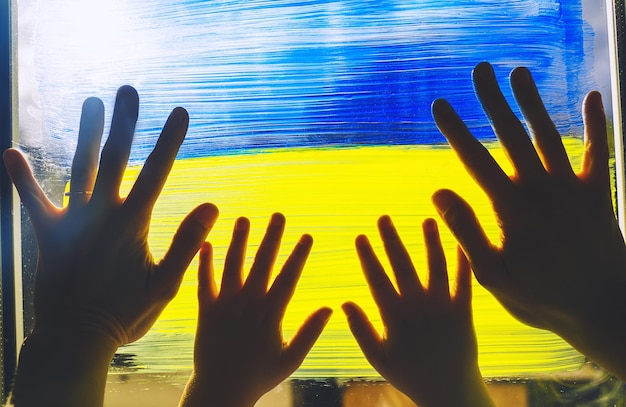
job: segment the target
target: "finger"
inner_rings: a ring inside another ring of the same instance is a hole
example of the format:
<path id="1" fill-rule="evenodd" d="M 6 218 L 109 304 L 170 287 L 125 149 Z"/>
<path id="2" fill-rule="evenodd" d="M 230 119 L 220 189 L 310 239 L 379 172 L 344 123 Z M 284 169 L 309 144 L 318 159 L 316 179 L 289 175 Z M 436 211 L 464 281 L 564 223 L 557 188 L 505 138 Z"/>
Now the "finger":
<path id="1" fill-rule="evenodd" d="M 10 178 L 17 190 L 21 200 L 29 215 L 35 229 L 44 226 L 49 222 L 49 218 L 57 209 L 54 205 L 47 197 L 42 189 L 34 177 L 29 165 L 22 153 L 14 149 L 7 149 L 3 154 L 3 159 L 5 167 Z"/>
<path id="2" fill-rule="evenodd" d="M 399 300 L 398 294 L 392 284 L 379 260 L 373 250 L 369 241 L 363 234 L 356 238 L 356 248 L 364 274 L 370 290 L 384 320 L 388 320 L 390 316 L 390 312 L 397 307 Z"/>
<path id="3" fill-rule="evenodd" d="M 204 242 L 200 249 L 198 273 L 198 299 L 201 312 L 204 309 L 214 303 L 217 297 L 217 289 L 214 278 L 213 255 L 212 245 L 208 242 Z"/>
<path id="4" fill-rule="evenodd" d="M 272 216 L 263 239 L 256 254 L 255 259 L 248 277 L 244 285 L 244 289 L 248 291 L 253 295 L 257 297 L 261 297 L 265 295 L 267 291 L 269 281 L 276 258 L 277 257 L 285 225 L 285 216 L 279 213 L 272 214 Z"/>
<path id="5" fill-rule="evenodd" d="M 529 137 L 524 127 L 511 109 L 500 89 L 491 65 L 487 63 L 481 63 L 474 69 L 473 80 L 476 94 L 498 138 L 504 147 L 509 158 L 513 165 L 520 180 L 535 181 L 545 176 L 545 170 Z"/>
<path id="6" fill-rule="evenodd" d="M 604 188 L 608 187 L 610 178 L 608 161 L 609 159 L 609 150 L 607 137 L 606 118 L 600 93 L 595 91 L 589 93 L 586 97 L 583 103 L 583 118 L 585 133 L 585 145 L 582 165 L 581 176 L 584 180 Z"/>
<path id="7" fill-rule="evenodd" d="M 342 309 L 346 315 L 349 327 L 358 344 L 364 355 L 369 362 L 379 373 L 384 365 L 384 359 L 383 340 L 381 336 L 371 323 L 363 310 L 356 304 L 352 302 L 347 302 L 342 305 Z"/>
<path id="8" fill-rule="evenodd" d="M 332 314 L 332 309 L 328 308 L 321 308 L 309 316 L 283 351 L 281 359 L 280 368 L 283 378 L 287 377 L 299 367 L 321 334 Z"/>
<path id="9" fill-rule="evenodd" d="M 125 202 L 125 206 L 129 207 L 131 211 L 136 212 L 141 216 L 148 218 L 170 172 L 180 146 L 184 139 L 187 131 L 189 120 L 187 111 L 180 107 L 173 110 L 169 117 L 153 150 L 147 159 L 134 185 Z"/>
<path id="10" fill-rule="evenodd" d="M 241 217 L 236 221 L 232 236 L 231 242 L 226 256 L 220 291 L 220 298 L 228 298 L 240 291 L 243 284 L 243 269 L 245 260 L 246 250 L 250 226 L 249 219 Z"/>
<path id="11" fill-rule="evenodd" d="M 532 135 L 545 167 L 550 174 L 565 177 L 574 175 L 566 151 L 562 142 L 561 137 L 546 109 L 529 70 L 523 67 L 515 69 L 511 75 L 511 84 L 514 95 Z"/>
<path id="12" fill-rule="evenodd" d="M 466 254 L 474 272 L 479 282 L 486 287 L 496 286 L 503 283 L 506 276 L 502 270 L 498 255 L 498 249 L 493 247 L 490 243 L 472 209 L 462 198 L 452 191 L 448 190 L 438 190 L 433 196 L 433 202 L 439 214 L 452 232 Z"/>
<path id="13" fill-rule="evenodd" d="M 301 274 L 312 247 L 313 241 L 311 235 L 303 235 L 286 261 L 271 287 L 267 295 L 270 314 L 277 320 L 281 320 L 289 302 L 292 297 Z"/>
<path id="14" fill-rule="evenodd" d="M 189 264 L 206 239 L 218 216 L 218 209 L 214 205 L 206 203 L 197 207 L 189 213 L 181 223 L 173 238 L 172 243 L 162 260 L 155 268 L 155 272 L 154 276 L 156 291 L 160 293 L 164 298 L 170 299 L 174 297 L 182 280 L 182 277 Z"/>
<path id="15" fill-rule="evenodd" d="M 444 251 L 441 243 L 436 221 L 433 219 L 426 219 L 422 225 L 424 241 L 425 242 L 429 274 L 428 287 L 429 297 L 442 302 L 450 299 L 446 259 Z"/>
<path id="16" fill-rule="evenodd" d="M 454 299 L 454 303 L 459 305 L 471 312 L 471 300 L 472 296 L 471 275 L 471 268 L 469 262 L 462 249 L 461 246 L 457 246 L 457 269 L 455 289 Z"/>
<path id="17" fill-rule="evenodd" d="M 378 222 L 379 231 L 388 257 L 396 278 L 399 289 L 403 296 L 417 297 L 421 296 L 423 292 L 423 288 L 419 279 L 412 261 L 393 224 L 389 216 L 382 216 Z"/>
<path id="18" fill-rule="evenodd" d="M 510 179 L 484 146 L 474 137 L 454 110 L 444 99 L 438 99 L 433 103 L 432 113 L 438 127 L 456 153 L 470 175 L 485 191 L 494 202 L 499 202 L 508 198 L 513 190 L 513 184 Z"/>
<path id="19" fill-rule="evenodd" d="M 72 164 L 69 194 L 69 206 L 83 205 L 88 202 L 93 191 L 98 165 L 98 155 L 103 132 L 104 122 L 104 106 L 101 100 L 97 98 L 87 98 L 83 104 L 80 122 L 78 141 Z"/>
<path id="20" fill-rule="evenodd" d="M 100 163 L 92 198 L 102 203 L 112 202 L 119 199 L 119 189 L 129 156 L 138 114 L 139 99 L 136 90 L 129 86 L 123 86 L 118 90 L 109 135 L 101 154 Z"/>

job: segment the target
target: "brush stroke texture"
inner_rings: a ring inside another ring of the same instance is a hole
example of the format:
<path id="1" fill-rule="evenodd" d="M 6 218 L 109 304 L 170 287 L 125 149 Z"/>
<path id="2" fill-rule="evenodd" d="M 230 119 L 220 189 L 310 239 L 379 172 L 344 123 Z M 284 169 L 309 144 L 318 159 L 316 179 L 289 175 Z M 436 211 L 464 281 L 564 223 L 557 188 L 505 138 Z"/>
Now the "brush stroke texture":
<path id="1" fill-rule="evenodd" d="M 31 18 L 36 22 L 33 67 L 39 99 L 28 111 L 39 112 L 44 125 L 29 132 L 52 134 L 63 141 L 73 140 L 76 117 L 63 114 L 93 92 L 107 96 L 121 83 L 136 85 L 142 98 L 140 132 L 131 160 L 136 163 L 145 157 L 167 112 L 177 103 L 190 109 L 191 127 L 180 158 L 248 152 L 261 148 L 317 146 L 434 144 L 444 142 L 430 115 L 430 103 L 437 97 L 446 97 L 454 104 L 479 138 L 488 140 L 494 136 L 473 95 L 469 70 L 483 59 L 494 63 L 499 78 L 505 78 L 512 67 L 522 64 L 531 68 L 560 131 L 568 135 L 582 134 L 579 113 L 581 97 L 593 87 L 593 32 L 582 17 L 581 0 L 524 0 L 507 3 L 505 8 L 499 0 L 408 1 L 404 0 L 365 1 L 347 0 L 324 1 L 260 0 L 242 2 L 224 0 L 142 1 L 72 2 L 65 0 L 40 1 Z"/>

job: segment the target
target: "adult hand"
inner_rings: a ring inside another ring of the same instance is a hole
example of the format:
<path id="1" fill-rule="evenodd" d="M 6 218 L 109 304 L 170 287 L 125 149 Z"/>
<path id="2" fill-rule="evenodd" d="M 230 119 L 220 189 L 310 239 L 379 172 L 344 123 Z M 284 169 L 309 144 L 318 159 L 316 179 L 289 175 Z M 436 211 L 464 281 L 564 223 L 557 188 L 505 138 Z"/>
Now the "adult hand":
<path id="1" fill-rule="evenodd" d="M 438 126 L 469 172 L 490 198 L 501 230 L 501 240 L 497 245 L 489 241 L 468 203 L 452 191 L 440 190 L 432 197 L 437 209 L 462 246 L 478 280 L 518 319 L 530 325 L 554 331 L 580 351 L 626 380 L 626 325 L 620 322 L 626 320 L 626 249 L 612 206 L 608 162 L 609 154 L 605 118 L 600 93 L 589 92 L 583 105 L 583 119 L 585 128 L 584 155 L 581 171 L 576 172 L 572 169 L 558 131 L 546 111 L 530 73 L 527 68 L 516 68 L 510 76 L 514 95 L 532 135 L 532 140 L 500 92 L 492 67 L 484 62 L 475 68 L 473 78 L 477 96 L 514 168 L 514 175 L 507 175 L 482 145 L 478 142 L 446 101 L 438 99 L 433 105 L 433 114 Z"/>
<path id="2" fill-rule="evenodd" d="M 243 280 L 243 267 L 250 225 L 246 217 L 237 220 L 225 262 L 219 293 L 213 276 L 212 249 L 208 243 L 201 248 L 200 255 L 198 296 L 199 302 L 198 327 L 195 340 L 194 369 L 180 404 L 186 407 L 212 405 L 227 407 L 252 407 L 261 396 L 279 384 L 298 368 L 324 328 L 332 312 L 330 308 L 321 308 L 311 314 L 289 342 L 282 340 L 281 322 L 287 306 L 292 296 L 312 245 L 312 238 L 308 235 L 303 235 L 268 290 L 273 266 L 276 260 L 285 224 L 285 217 L 278 213 L 273 215 L 247 278 Z"/>
<path id="3" fill-rule="evenodd" d="M 384 215 L 378 222 L 380 234 L 396 279 L 398 290 L 394 287 L 366 237 L 360 235 L 356 241 L 356 247 L 365 276 L 384 323 L 385 331 L 382 337 L 373 326 L 362 309 L 352 302 L 348 302 L 343 305 L 351 330 L 368 361 L 388 382 L 411 398 L 419 407 L 440 406 L 493 406 L 480 373 L 477 360 L 477 345 L 471 310 L 471 270 L 463 252 L 458 248 L 458 269 L 454 296 L 450 294 L 445 255 L 442 248 L 436 222 L 428 218 L 423 224 L 429 271 L 427 288 L 420 280 L 409 255 L 389 217 Z"/>
<path id="4" fill-rule="evenodd" d="M 117 347 L 135 341 L 144 335 L 177 291 L 185 270 L 204 240 L 219 213 L 213 205 L 205 204 L 194 209 L 182 222 L 164 258 L 158 263 L 153 260 L 147 241 L 151 212 L 169 173 L 179 147 L 185 137 L 189 117 L 184 109 L 178 107 L 171 113 L 154 149 L 146 161 L 140 175 L 126 198 L 120 198 L 119 188 L 128 159 L 138 113 L 138 95 L 132 87 L 126 86 L 118 90 L 109 136 L 103 149 L 98 169 L 98 155 L 104 120 L 104 106 L 98 98 L 87 99 L 83 106 L 77 147 L 72 166 L 68 207 L 59 208 L 52 204 L 34 178 L 26 160 L 18 150 L 8 149 L 3 156 L 6 168 L 30 217 L 37 239 L 39 255 L 35 281 L 35 326 L 22 347 L 13 396 L 14 403 L 19 406 L 49 404 L 86 406 L 101 404 L 108 365 Z"/>

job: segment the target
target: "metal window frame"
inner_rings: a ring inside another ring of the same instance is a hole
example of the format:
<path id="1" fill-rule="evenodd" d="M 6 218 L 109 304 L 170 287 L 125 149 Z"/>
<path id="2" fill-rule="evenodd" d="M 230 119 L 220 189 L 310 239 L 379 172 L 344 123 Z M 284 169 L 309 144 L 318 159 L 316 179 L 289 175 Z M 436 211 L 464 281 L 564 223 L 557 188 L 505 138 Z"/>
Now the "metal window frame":
<path id="1" fill-rule="evenodd" d="M 1 271 L 0 292 L 1 331 L 0 336 L 2 342 L 0 372 L 1 379 L 0 388 L 3 404 L 11 388 L 17 363 L 17 328 L 18 321 L 17 310 L 22 308 L 16 306 L 16 279 L 21 273 L 16 273 L 16 240 L 14 211 L 20 209 L 15 207 L 14 191 L 10 180 L 4 168 L 4 161 L 0 158 L 0 262 Z M 14 104 L 16 93 L 16 84 L 13 14 L 15 4 L 13 0 L 1 0 L 0 7 L 0 148 L 1 152 L 12 146 L 14 131 L 16 127 Z"/>

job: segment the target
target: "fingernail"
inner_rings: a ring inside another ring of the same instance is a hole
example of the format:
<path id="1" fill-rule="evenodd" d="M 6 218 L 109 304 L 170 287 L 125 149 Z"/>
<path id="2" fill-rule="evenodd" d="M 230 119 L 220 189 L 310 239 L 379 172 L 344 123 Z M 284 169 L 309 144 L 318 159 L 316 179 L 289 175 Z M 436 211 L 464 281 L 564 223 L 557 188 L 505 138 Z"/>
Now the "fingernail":
<path id="1" fill-rule="evenodd" d="M 281 213 L 277 212 L 273 214 L 272 215 L 270 219 L 270 226 L 278 226 L 283 224 L 287 221 L 286 220 L 285 216 Z"/>
<path id="2" fill-rule="evenodd" d="M 11 149 L 6 149 L 3 154 L 3 158 L 5 165 L 14 165 L 16 161 L 16 157 L 14 155 L 10 150 Z"/>
<path id="3" fill-rule="evenodd" d="M 527 85 L 531 84 L 532 80 L 532 76 L 530 72 L 527 68 L 522 68 L 522 78 L 525 84 Z"/>
<path id="4" fill-rule="evenodd" d="M 366 246 L 370 243 L 369 242 L 368 238 L 364 235 L 358 235 L 355 240 L 355 243 L 357 247 L 361 247 Z"/>
<path id="5" fill-rule="evenodd" d="M 452 110 L 454 110 L 453 109 L 450 104 L 447 100 L 442 98 L 439 98 L 432 102 L 431 111 L 434 113 L 446 113 Z"/>
<path id="6" fill-rule="evenodd" d="M 388 215 L 382 215 L 379 219 L 379 221 L 378 222 L 380 227 L 388 228 L 393 226 L 393 223 L 390 216 Z"/>
<path id="7" fill-rule="evenodd" d="M 437 224 L 435 220 L 431 218 L 428 218 L 424 220 L 423 225 L 423 230 L 428 233 L 433 233 L 437 231 Z"/>
<path id="8" fill-rule="evenodd" d="M 89 112 L 102 110 L 104 109 L 103 104 L 103 103 L 99 98 L 95 97 L 88 97 L 83 103 L 83 110 L 85 110 Z"/>
<path id="9" fill-rule="evenodd" d="M 218 209 L 214 204 L 206 203 L 199 207 L 195 214 L 195 219 L 200 223 L 206 228 L 210 228 L 214 223 L 219 213 Z"/>
<path id="10" fill-rule="evenodd" d="M 124 85 L 118 89 L 117 95 L 115 104 L 125 112 L 128 113 L 128 109 L 132 109 L 131 114 L 131 119 L 136 120 L 138 115 L 138 102 L 139 97 L 137 91 L 133 87 L 128 85 Z"/>
<path id="11" fill-rule="evenodd" d="M 448 211 L 453 204 L 454 201 L 450 191 L 445 190 L 441 190 L 434 193 L 432 197 L 432 201 L 439 213 L 444 213 Z"/>
<path id="12" fill-rule="evenodd" d="M 178 124 L 186 122 L 188 119 L 188 114 L 187 110 L 181 107 L 177 107 L 171 112 L 169 120 L 173 123 L 171 124 Z"/>
<path id="13" fill-rule="evenodd" d="M 526 86 L 530 85 L 532 82 L 532 77 L 530 72 L 527 68 L 523 67 L 518 67 L 512 72 L 512 76 L 514 76 L 514 79 L 519 82 L 519 84 Z"/>
<path id="14" fill-rule="evenodd" d="M 313 243 L 313 239 L 311 235 L 307 234 L 305 234 L 300 237 L 299 242 L 300 245 L 310 245 Z"/>
<path id="15" fill-rule="evenodd" d="M 349 318 L 356 313 L 355 312 L 354 306 L 351 302 L 347 301 L 348 302 L 344 302 L 341 306 L 342 310 L 347 317 Z"/>
<path id="16" fill-rule="evenodd" d="M 244 217 L 241 217 L 237 219 L 235 225 L 235 230 L 241 230 L 249 227 L 249 219 L 248 219 Z"/>
<path id="17" fill-rule="evenodd" d="M 482 79 L 486 79 L 490 78 L 494 76 L 494 72 L 493 68 L 491 64 L 487 62 L 481 62 L 474 68 L 473 75 L 475 78 Z"/>
<path id="18" fill-rule="evenodd" d="M 329 320 L 333 313 L 333 311 L 331 308 L 327 307 L 325 307 L 320 310 L 318 314 L 319 318 L 325 322 L 326 322 Z"/>

